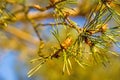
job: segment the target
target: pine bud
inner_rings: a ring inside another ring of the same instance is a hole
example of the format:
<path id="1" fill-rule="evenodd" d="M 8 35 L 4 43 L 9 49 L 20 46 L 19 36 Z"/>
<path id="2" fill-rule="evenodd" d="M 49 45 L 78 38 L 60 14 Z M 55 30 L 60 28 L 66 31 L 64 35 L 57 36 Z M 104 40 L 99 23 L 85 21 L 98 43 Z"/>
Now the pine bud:
<path id="1" fill-rule="evenodd" d="M 105 32 L 108 28 L 108 24 L 105 24 L 105 25 L 101 27 L 101 32 Z"/>
<path id="2" fill-rule="evenodd" d="M 66 39 L 61 45 L 64 49 L 67 49 L 72 43 L 72 38 L 70 37 Z"/>

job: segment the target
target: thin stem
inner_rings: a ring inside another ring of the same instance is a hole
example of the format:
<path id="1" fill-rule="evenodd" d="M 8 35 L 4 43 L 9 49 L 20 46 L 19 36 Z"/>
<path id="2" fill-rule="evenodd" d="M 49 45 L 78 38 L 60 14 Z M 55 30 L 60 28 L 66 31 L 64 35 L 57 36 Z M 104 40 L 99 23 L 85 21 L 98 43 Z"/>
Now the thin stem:
<path id="1" fill-rule="evenodd" d="M 67 25 L 67 23 L 63 22 L 59 22 L 61 23 L 49 23 L 43 24 L 41 23 L 37 24 L 37 28 L 39 26 L 50 26 L 63 25 Z"/>
<path id="2" fill-rule="evenodd" d="M 82 29 L 73 24 L 69 18 L 67 16 L 66 20 L 69 24 L 69 26 L 77 30 L 78 33 L 80 33 Z"/>
<path id="3" fill-rule="evenodd" d="M 24 12 L 25 10 L 26 19 L 34 26 L 32 26 L 40 42 L 41 40 L 42 42 L 42 38 L 41 38 L 39 33 L 37 29 L 37 26 L 39 26 L 35 23 L 36 22 L 28 17 L 29 9 L 28 7 L 24 6 Z"/>
<path id="4" fill-rule="evenodd" d="M 49 9 L 53 8 L 58 4 L 67 0 L 59 0 L 59 1 L 53 4 L 51 4 L 45 7 L 44 8 L 38 5 L 29 6 L 31 7 L 29 8 L 34 8 L 40 11 L 45 11 Z"/>

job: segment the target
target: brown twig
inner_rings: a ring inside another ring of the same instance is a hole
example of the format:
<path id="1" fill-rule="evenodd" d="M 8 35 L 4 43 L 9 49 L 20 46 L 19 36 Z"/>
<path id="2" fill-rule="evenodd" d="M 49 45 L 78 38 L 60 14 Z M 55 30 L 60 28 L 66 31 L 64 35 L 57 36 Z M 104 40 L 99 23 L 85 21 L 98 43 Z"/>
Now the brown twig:
<path id="1" fill-rule="evenodd" d="M 10 33 L 18 37 L 19 38 L 34 44 L 36 45 L 38 42 L 34 37 L 29 34 L 18 29 L 14 27 L 10 26 L 9 26 L 5 28 L 5 31 Z"/>
<path id="2" fill-rule="evenodd" d="M 67 23 L 63 22 L 59 22 L 61 23 L 49 23 L 43 24 L 41 23 L 37 24 L 37 28 L 39 26 L 51 26 L 55 25 L 53 26 L 60 25 L 67 25 Z"/>
<path id="3" fill-rule="evenodd" d="M 49 5 L 45 7 L 44 8 L 39 5 L 35 5 L 29 7 L 31 8 L 34 8 L 40 11 L 45 11 L 49 9 L 53 8 L 58 4 L 67 0 L 59 0 L 59 1 L 53 4 L 52 2 L 50 5 Z"/>
<path id="4" fill-rule="evenodd" d="M 82 29 L 79 27 L 73 24 L 67 16 L 66 20 L 69 24 L 70 27 L 76 29 L 78 33 L 80 33 Z"/>

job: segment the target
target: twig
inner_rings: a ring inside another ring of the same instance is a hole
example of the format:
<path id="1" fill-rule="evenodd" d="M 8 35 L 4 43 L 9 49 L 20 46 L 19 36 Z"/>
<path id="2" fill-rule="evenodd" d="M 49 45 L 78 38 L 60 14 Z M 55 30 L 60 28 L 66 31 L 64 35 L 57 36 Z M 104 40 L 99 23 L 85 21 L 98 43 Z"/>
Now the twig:
<path id="1" fill-rule="evenodd" d="M 79 27 L 73 24 L 69 18 L 67 16 L 66 20 L 69 24 L 70 27 L 76 29 L 78 33 L 80 33 L 82 29 Z"/>
<path id="2" fill-rule="evenodd" d="M 5 31 L 10 33 L 18 37 L 19 38 L 34 44 L 36 45 L 38 42 L 34 37 L 29 34 L 18 29 L 14 27 L 9 26 L 5 28 Z"/>
<path id="3" fill-rule="evenodd" d="M 30 21 L 30 22 L 33 26 L 33 28 L 40 42 L 41 40 L 42 42 L 42 38 L 41 38 L 39 33 L 37 29 L 37 25 L 34 20 L 30 19 L 28 16 L 29 11 L 28 7 L 24 6 L 24 10 L 26 19 L 29 21 Z"/>
<path id="4" fill-rule="evenodd" d="M 40 11 L 45 11 L 49 9 L 53 8 L 58 4 L 67 0 L 61 0 L 53 4 L 51 4 L 45 7 L 44 8 L 38 5 L 29 6 L 31 7 L 29 8 L 34 8 Z"/>
<path id="5" fill-rule="evenodd" d="M 59 22 L 61 23 L 49 23 L 43 24 L 41 23 L 37 24 L 37 28 L 39 26 L 47 26 L 60 25 L 67 25 L 67 23 L 63 22 Z"/>

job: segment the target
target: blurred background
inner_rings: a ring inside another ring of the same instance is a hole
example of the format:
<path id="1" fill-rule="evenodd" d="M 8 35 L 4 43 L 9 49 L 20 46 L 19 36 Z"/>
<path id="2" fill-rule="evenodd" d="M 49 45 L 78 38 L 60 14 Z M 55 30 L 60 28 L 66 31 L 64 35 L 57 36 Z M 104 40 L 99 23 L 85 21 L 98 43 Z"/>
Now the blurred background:
<path id="1" fill-rule="evenodd" d="M 36 25 L 38 23 L 46 24 L 55 22 L 54 21 L 53 16 L 53 9 L 52 9 L 45 11 L 39 11 L 36 9 L 32 8 L 28 7 L 34 5 L 39 5 L 43 7 L 48 6 L 48 4 L 51 4 L 49 0 L 0 0 L 0 50 L 0 80 L 119 80 L 120 78 L 120 57 L 113 57 L 111 58 L 111 62 L 107 66 L 99 65 L 91 65 L 87 66 L 85 70 L 80 67 L 76 64 L 74 62 L 73 69 L 70 76 L 66 72 L 63 76 L 62 71 L 62 65 L 60 64 L 63 64 L 61 60 L 57 59 L 49 61 L 48 63 L 43 65 L 32 77 L 28 78 L 27 74 L 30 69 L 34 67 L 37 63 L 33 64 L 30 63 L 30 60 L 35 58 L 38 57 L 37 51 L 38 51 L 39 44 L 39 40 L 37 36 L 33 27 L 33 25 L 26 17 L 26 12 L 28 8 L 29 8 L 29 12 L 27 16 L 35 21 Z M 70 18 L 74 21 L 81 27 L 83 26 L 86 20 L 86 16 L 89 14 L 91 9 L 96 5 L 95 0 L 76 0 L 76 4 L 69 5 L 75 9 L 75 13 L 71 11 L 71 15 Z M 42 39 L 46 42 L 45 46 L 50 47 L 57 44 L 50 32 L 52 28 L 49 26 L 45 26 L 41 25 L 38 29 L 40 35 Z M 109 26 L 117 25 L 117 23 L 111 20 L 109 23 Z M 64 37 L 66 33 L 65 30 L 61 29 L 62 34 L 60 36 Z M 113 50 L 119 53 L 120 49 L 117 47 L 113 47 Z M 46 48 L 45 53 L 42 54 L 49 53 L 47 54 L 51 53 L 49 49 Z M 115 6 L 113 7 L 118 9 L 120 9 L 120 5 L 119 8 Z"/>

